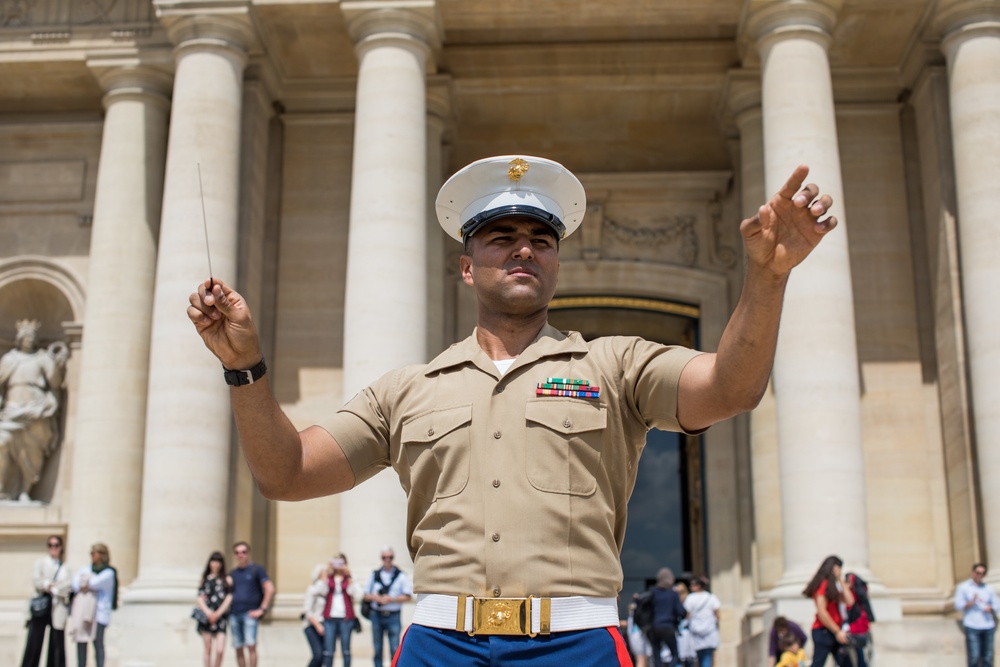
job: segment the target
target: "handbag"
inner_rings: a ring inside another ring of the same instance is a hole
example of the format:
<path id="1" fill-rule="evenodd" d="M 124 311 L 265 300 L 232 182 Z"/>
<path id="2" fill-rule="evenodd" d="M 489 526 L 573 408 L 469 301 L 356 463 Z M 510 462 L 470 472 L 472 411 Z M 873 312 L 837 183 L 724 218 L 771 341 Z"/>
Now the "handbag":
<path id="1" fill-rule="evenodd" d="M 371 607 L 371 601 L 365 600 L 361 604 L 361 615 L 365 618 L 370 620 L 372 608 Z"/>
<path id="2" fill-rule="evenodd" d="M 48 593 L 42 593 L 31 598 L 29 604 L 31 619 L 39 619 L 51 617 L 52 605 L 52 596 Z M 55 581 L 62 567 L 62 563 L 60 561 L 50 582 L 49 587 Z"/>
<path id="3" fill-rule="evenodd" d="M 32 619 L 40 619 L 49 617 L 51 615 L 52 603 L 52 597 L 48 594 L 40 594 L 32 597 L 29 604 L 30 608 L 30 614 Z"/>
<path id="4" fill-rule="evenodd" d="M 205 625 L 209 625 L 208 615 L 202 610 L 200 606 L 195 606 L 192 611 L 191 616 L 197 623 Z"/>
<path id="5" fill-rule="evenodd" d="M 355 617 L 353 620 L 353 626 L 352 628 L 353 632 L 358 633 L 362 632 L 362 627 L 361 622 L 359 618 Z"/>

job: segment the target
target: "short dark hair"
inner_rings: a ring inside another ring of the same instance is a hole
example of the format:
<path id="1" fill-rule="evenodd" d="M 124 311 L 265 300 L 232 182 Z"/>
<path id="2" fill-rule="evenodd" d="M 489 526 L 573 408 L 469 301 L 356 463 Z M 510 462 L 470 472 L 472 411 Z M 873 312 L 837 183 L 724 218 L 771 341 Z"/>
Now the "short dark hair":
<path id="1" fill-rule="evenodd" d="M 238 547 L 242 546 L 246 547 L 248 553 L 252 551 L 252 550 L 248 542 L 244 541 L 239 541 L 234 543 L 232 549 L 235 551 Z"/>
<path id="2" fill-rule="evenodd" d="M 782 649 L 787 649 L 794 645 L 800 645 L 799 639 L 794 634 L 788 633 L 790 634 L 785 634 L 780 637 L 780 644 Z"/>
<path id="3" fill-rule="evenodd" d="M 981 568 L 985 571 L 989 571 L 985 563 L 979 562 L 977 562 L 973 564 L 972 568 L 971 568 L 973 572 L 978 569 Z"/>

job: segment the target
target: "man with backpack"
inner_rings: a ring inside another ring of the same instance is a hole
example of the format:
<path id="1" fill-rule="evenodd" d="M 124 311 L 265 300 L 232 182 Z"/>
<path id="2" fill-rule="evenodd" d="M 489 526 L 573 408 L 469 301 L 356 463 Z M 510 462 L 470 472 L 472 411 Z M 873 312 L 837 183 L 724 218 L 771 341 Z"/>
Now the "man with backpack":
<path id="1" fill-rule="evenodd" d="M 397 651 L 400 641 L 401 627 L 400 612 L 402 603 L 412 599 L 412 584 L 407 574 L 393 565 L 394 555 L 393 549 L 387 546 L 381 550 L 382 567 L 372 572 L 365 588 L 363 614 L 371 621 L 374 646 L 374 667 L 383 667 L 382 659 L 384 642 L 383 638 L 387 633 L 390 649 L 390 661 Z M 370 604 L 370 612 L 366 615 L 364 611 Z"/>

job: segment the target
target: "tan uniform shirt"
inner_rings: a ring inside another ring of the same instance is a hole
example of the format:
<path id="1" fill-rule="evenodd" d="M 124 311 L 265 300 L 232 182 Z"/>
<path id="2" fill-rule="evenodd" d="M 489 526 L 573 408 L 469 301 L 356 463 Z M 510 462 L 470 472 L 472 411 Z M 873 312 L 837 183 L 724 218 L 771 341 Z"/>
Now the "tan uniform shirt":
<path id="1" fill-rule="evenodd" d="M 407 529 L 416 593 L 471 594 L 480 597 L 617 596 L 622 584 L 620 556 L 626 525 L 627 503 L 635 483 L 638 461 L 649 427 L 680 431 L 676 416 L 676 393 L 681 369 L 699 352 L 628 337 L 606 337 L 587 342 L 577 333 L 564 334 L 547 325 L 503 376 L 479 346 L 475 333 L 424 366 L 410 366 L 387 374 L 353 398 L 329 423 L 330 431 L 345 452 L 359 483 L 391 464 L 408 496 Z M 583 379 L 600 388 L 599 398 L 536 396 L 536 385 L 551 377 Z"/>

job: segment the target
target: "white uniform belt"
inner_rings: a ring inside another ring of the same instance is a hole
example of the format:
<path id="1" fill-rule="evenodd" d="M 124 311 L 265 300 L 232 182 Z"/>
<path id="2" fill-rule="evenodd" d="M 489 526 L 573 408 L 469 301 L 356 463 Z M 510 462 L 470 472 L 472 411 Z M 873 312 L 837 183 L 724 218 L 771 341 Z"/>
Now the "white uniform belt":
<path id="1" fill-rule="evenodd" d="M 617 599 L 580 596 L 549 598 L 476 598 L 464 595 L 417 594 L 413 623 L 423 626 L 467 632 L 471 635 L 480 634 L 529 635 L 619 626 Z"/>

